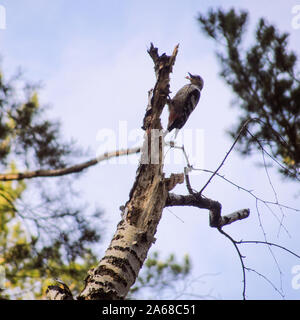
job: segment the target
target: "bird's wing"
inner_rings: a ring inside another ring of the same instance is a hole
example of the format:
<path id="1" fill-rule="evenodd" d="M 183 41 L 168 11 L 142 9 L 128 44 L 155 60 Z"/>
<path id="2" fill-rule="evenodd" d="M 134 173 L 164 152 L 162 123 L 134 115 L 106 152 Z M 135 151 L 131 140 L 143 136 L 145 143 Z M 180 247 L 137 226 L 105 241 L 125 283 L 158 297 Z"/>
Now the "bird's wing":
<path id="1" fill-rule="evenodd" d="M 187 84 L 178 91 L 172 100 L 174 108 L 175 108 L 177 112 L 183 112 L 183 105 L 191 111 L 194 109 L 199 101 L 200 97 L 200 91 L 198 87 L 192 84 Z"/>
<path id="2" fill-rule="evenodd" d="M 191 110 L 189 111 L 193 111 L 198 103 L 200 98 L 201 93 L 199 88 L 198 87 L 194 85 L 190 85 L 190 87 L 187 94 L 188 95 L 187 100 L 191 104 L 190 106 Z"/>
<path id="3" fill-rule="evenodd" d="M 168 131 L 173 130 L 175 128 L 179 129 L 183 127 L 188 118 L 191 113 L 195 108 L 200 98 L 200 89 L 196 86 L 192 84 L 188 84 L 183 87 L 178 91 L 174 97 L 169 103 L 169 108 L 170 114 L 169 112 Z"/>

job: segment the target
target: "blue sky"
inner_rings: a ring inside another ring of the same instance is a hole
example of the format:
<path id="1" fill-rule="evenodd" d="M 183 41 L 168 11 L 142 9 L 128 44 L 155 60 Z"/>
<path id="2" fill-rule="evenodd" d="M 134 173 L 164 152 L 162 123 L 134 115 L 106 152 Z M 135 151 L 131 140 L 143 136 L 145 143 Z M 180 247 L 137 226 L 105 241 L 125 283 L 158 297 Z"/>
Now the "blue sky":
<path id="1" fill-rule="evenodd" d="M 151 41 L 163 52 L 170 53 L 176 44 L 180 44 L 178 57 L 171 79 L 171 89 L 173 93 L 186 83 L 185 76 L 188 71 L 201 74 L 206 82 L 199 105 L 185 127 L 191 129 L 201 129 L 204 134 L 204 163 L 195 163 L 213 171 L 223 158 L 232 142 L 224 132 L 235 122 L 239 109 L 231 108 L 233 95 L 217 74 L 220 70 L 214 54 L 215 45 L 202 35 L 196 20 L 198 12 L 206 13 L 209 7 L 238 8 L 249 10 L 250 18 L 248 41 L 252 41 L 253 27 L 259 17 L 263 16 L 283 30 L 290 33 L 290 47 L 299 53 L 298 47 L 300 31 L 291 28 L 291 11 L 296 1 L 194 1 L 69 1 L 52 1 L 38 0 L 8 1 L 0 0 L 6 9 L 7 29 L 0 31 L 0 51 L 3 58 L 2 67 L 9 75 L 20 65 L 27 78 L 34 81 L 43 81 L 44 87 L 41 96 L 42 102 L 51 104 L 50 117 L 61 121 L 65 138 L 74 138 L 94 156 L 104 141 L 97 140 L 97 133 L 104 128 L 115 131 L 118 137 L 119 121 L 126 121 L 129 132 L 140 128 L 147 101 L 147 92 L 154 84 L 153 64 L 146 51 Z M 216 274 L 203 279 L 205 283 L 194 282 L 189 292 L 204 294 L 209 290 L 216 297 L 226 299 L 241 299 L 242 274 L 238 258 L 231 244 L 215 230 L 208 227 L 208 215 L 206 211 L 189 208 L 173 208 L 165 211 L 157 233 L 157 241 L 151 250 L 158 250 L 165 256 L 174 251 L 180 258 L 185 252 L 191 256 L 193 267 L 193 279 L 205 274 Z M 206 196 L 222 202 L 224 214 L 243 208 L 251 208 L 250 218 L 223 229 L 238 239 L 263 239 L 259 216 L 262 220 L 269 239 L 299 252 L 299 236 L 296 226 L 299 221 L 299 213 L 284 210 L 286 226 L 292 237 L 290 237 L 282 229 L 278 238 L 278 222 L 267 208 L 260 204 L 258 216 L 254 199 L 220 180 L 216 179 L 206 190 Z M 134 180 L 136 166 L 132 164 L 122 164 L 104 163 L 89 170 L 77 183 L 86 200 L 92 204 L 97 203 L 105 209 L 108 226 L 104 242 L 99 249 L 100 258 L 108 244 L 120 217 L 118 208 L 127 201 L 130 188 Z M 261 160 L 260 156 L 244 159 L 233 153 L 222 170 L 226 176 L 265 199 L 274 200 L 274 194 L 263 169 L 257 168 L 254 163 Z M 243 252 L 247 257 L 247 265 L 268 276 L 280 288 L 279 270 L 268 249 L 249 245 Z M 276 250 L 276 256 L 284 274 L 282 281 L 288 299 L 300 299 L 300 291 L 291 288 L 291 268 L 300 262 Z M 248 298 L 277 299 L 281 297 L 258 275 L 248 274 Z M 272 181 L 276 189 L 280 202 L 295 207 L 299 206 L 294 196 L 297 185 L 289 183 L 282 183 L 275 170 L 270 170 Z M 202 174 L 191 177 L 194 189 L 201 188 L 208 177 Z M 182 171 L 184 165 L 166 166 L 166 173 Z M 186 193 L 182 185 L 173 190 L 178 193 Z M 280 219 L 281 211 L 275 208 L 274 211 Z M 166 113 L 162 118 L 165 124 Z"/>

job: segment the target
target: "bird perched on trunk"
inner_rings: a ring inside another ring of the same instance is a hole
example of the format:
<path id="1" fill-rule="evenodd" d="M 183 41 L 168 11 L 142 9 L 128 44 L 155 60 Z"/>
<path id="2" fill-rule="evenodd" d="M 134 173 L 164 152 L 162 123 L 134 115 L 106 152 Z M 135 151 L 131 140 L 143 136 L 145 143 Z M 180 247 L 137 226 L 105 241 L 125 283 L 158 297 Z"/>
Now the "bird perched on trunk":
<path id="1" fill-rule="evenodd" d="M 193 110 L 195 109 L 199 101 L 201 93 L 204 83 L 203 79 L 198 75 L 194 75 L 187 73 L 190 75 L 185 78 L 190 80 L 190 84 L 183 86 L 176 94 L 173 99 L 169 99 L 167 103 L 169 107 L 169 117 L 167 130 L 166 134 L 176 128 L 175 137 L 176 138 L 178 132 L 185 124 Z"/>

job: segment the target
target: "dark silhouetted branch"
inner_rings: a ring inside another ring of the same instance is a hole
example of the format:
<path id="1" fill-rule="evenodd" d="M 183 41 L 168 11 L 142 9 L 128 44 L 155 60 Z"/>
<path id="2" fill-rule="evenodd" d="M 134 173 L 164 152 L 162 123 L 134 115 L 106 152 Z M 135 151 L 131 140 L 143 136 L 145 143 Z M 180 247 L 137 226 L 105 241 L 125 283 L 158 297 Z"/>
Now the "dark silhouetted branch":
<path id="1" fill-rule="evenodd" d="M 217 201 L 206 198 L 202 196 L 198 193 L 187 195 L 177 195 L 169 192 L 165 207 L 176 206 L 191 206 L 196 207 L 201 209 L 205 209 L 209 210 L 210 216 L 210 227 L 221 228 L 226 225 L 230 224 L 236 221 L 244 219 L 248 217 L 250 213 L 250 209 L 242 209 L 227 215 L 221 216 L 221 208 L 222 208 L 221 204 Z"/>

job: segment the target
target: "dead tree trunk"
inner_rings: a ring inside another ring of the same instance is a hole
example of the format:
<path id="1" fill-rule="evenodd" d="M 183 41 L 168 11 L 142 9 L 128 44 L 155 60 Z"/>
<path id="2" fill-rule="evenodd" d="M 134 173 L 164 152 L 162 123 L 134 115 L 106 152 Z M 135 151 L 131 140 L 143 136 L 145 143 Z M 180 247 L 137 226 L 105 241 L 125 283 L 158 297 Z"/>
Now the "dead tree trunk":
<path id="1" fill-rule="evenodd" d="M 170 179 L 165 178 L 163 172 L 163 138 L 156 133 L 162 130 L 160 116 L 165 105 L 169 92 L 169 77 L 176 58 L 178 46 L 176 46 L 171 56 L 159 55 L 157 49 L 152 44 L 148 51 L 154 63 L 157 81 L 154 88 L 151 92 L 143 127 L 146 131 L 144 147 L 142 151 L 141 159 L 134 184 L 130 193 L 130 197 L 123 209 L 123 216 L 109 246 L 97 267 L 91 270 L 85 281 L 85 287 L 78 298 L 83 299 L 124 299 L 130 288 L 134 283 L 152 245 L 155 240 L 154 236 L 166 202 L 170 185 Z"/>
<path id="2" fill-rule="evenodd" d="M 226 216 L 221 217 L 221 204 L 216 201 L 203 197 L 201 192 L 193 192 L 189 182 L 187 170 L 184 174 L 172 174 L 168 179 L 163 174 L 163 150 L 164 142 L 160 117 L 170 92 L 169 87 L 170 76 L 177 54 L 178 46 L 176 46 L 171 56 L 165 54 L 159 55 L 157 49 L 151 44 L 148 52 L 154 63 L 156 78 L 156 84 L 149 92 L 149 100 L 142 126 L 145 131 L 145 137 L 140 161 L 134 183 L 129 195 L 129 199 L 123 208 L 122 218 L 108 248 L 97 266 L 89 271 L 86 279 L 84 288 L 77 298 L 87 300 L 111 300 L 124 299 L 134 283 L 152 245 L 155 241 L 155 235 L 164 207 L 171 206 L 193 206 L 208 209 L 210 213 L 210 226 L 221 229 L 225 225 L 246 218 L 249 214 L 249 209 L 244 209 Z M 64 283 L 63 287 L 55 286 L 48 286 L 48 298 L 58 300 L 73 299 L 72 294 Z M 176 195 L 169 193 L 176 185 L 184 181 L 186 177 L 187 188 L 190 195 Z"/>

